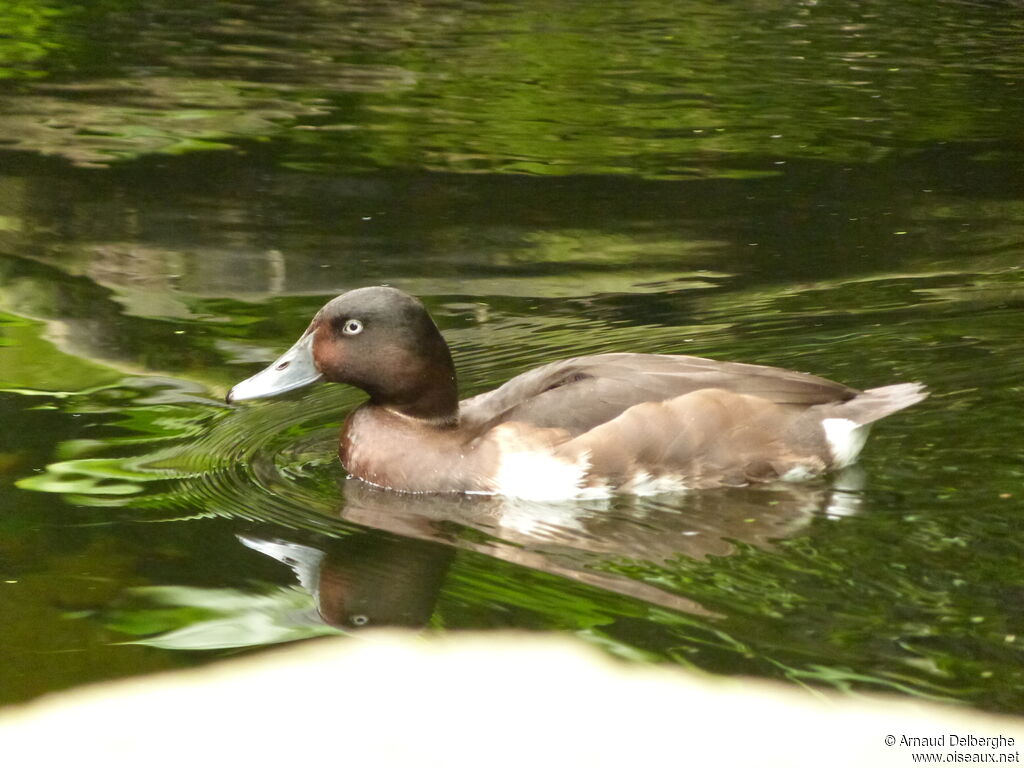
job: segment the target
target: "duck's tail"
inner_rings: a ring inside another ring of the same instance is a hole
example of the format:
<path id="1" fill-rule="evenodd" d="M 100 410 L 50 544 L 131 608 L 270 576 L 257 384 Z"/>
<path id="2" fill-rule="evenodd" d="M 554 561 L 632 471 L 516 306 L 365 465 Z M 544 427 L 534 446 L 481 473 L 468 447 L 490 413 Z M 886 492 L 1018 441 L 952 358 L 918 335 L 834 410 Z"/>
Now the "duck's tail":
<path id="1" fill-rule="evenodd" d="M 891 385 L 865 390 L 854 398 L 831 409 L 830 417 L 848 419 L 859 425 L 867 425 L 898 411 L 924 400 L 929 394 L 924 385 L 919 382 L 910 382 Z"/>
<path id="2" fill-rule="evenodd" d="M 854 462 L 864 445 L 872 424 L 876 421 L 925 399 L 928 394 L 922 383 L 912 382 L 885 386 L 866 390 L 846 402 L 824 406 L 817 412 L 822 418 L 821 425 L 832 456 L 831 469 L 837 469 L 848 466 Z"/>

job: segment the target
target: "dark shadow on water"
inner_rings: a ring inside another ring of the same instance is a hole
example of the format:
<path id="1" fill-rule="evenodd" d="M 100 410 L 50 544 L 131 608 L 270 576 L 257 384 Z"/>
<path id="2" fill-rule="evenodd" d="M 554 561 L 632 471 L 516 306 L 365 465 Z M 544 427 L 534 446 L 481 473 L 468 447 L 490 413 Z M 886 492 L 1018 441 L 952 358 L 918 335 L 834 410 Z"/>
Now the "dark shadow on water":
<path id="1" fill-rule="evenodd" d="M 775 541 L 803 532 L 811 519 L 855 514 L 860 503 L 858 471 L 850 470 L 831 482 L 706 491 L 691 497 L 618 498 L 592 502 L 541 503 L 501 498 L 399 494 L 377 489 L 355 479 L 347 480 L 341 519 L 362 529 L 339 539 L 315 533 L 292 540 L 240 534 L 241 543 L 290 567 L 302 588 L 312 594 L 320 617 L 330 626 L 351 629 L 367 626 L 426 626 L 448 571 L 459 550 L 473 553 L 679 613 L 710 617 L 716 615 L 684 595 L 604 570 L 604 563 L 638 561 L 661 563 L 680 557 L 699 559 L 729 556 L 739 543 L 769 549 Z"/>

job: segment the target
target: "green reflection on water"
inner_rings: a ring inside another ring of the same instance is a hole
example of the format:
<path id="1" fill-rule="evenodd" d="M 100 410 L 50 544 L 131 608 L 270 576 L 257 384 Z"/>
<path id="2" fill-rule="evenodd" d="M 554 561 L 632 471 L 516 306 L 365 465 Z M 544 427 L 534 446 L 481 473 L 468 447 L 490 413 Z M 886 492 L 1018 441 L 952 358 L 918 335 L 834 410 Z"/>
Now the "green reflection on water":
<path id="1" fill-rule="evenodd" d="M 5 346 L 4 357 L 5 364 L 0 374 L 0 388 L 10 389 L 37 390 L 41 392 L 79 392 L 112 384 L 121 378 L 121 373 L 76 356 L 63 353 L 50 342 L 41 337 L 39 324 L 8 314 L 0 313 L 0 345 Z"/>
<path id="2" fill-rule="evenodd" d="M 180 587 L 149 587 L 132 591 L 144 606 L 134 610 L 122 609 L 104 622 L 112 630 L 125 634 L 147 637 L 131 643 L 178 651 L 225 649 L 267 645 L 333 634 L 341 632 L 321 623 L 310 621 L 308 625 L 298 624 L 297 615 L 314 612 L 310 595 L 298 589 L 279 589 L 264 595 L 224 590 L 203 590 Z M 150 608 L 145 601 L 168 606 L 163 608 Z"/>
<path id="3" fill-rule="evenodd" d="M 634 1 L 594 7 L 576 3 L 446 3 L 441 13 L 419 6 L 355 2 L 298 4 L 287 11 L 263 2 L 149 4 L 143 35 L 138 33 L 140 10 L 131 2 L 46 6 L 23 2 L 7 3 L 6 20 L 16 32 L 0 51 L 7 76 L 41 80 L 13 94 L 0 128 L 20 148 L 60 155 L 84 165 L 154 154 L 244 148 L 244 140 L 279 140 L 285 166 L 301 170 L 396 168 L 544 175 L 616 174 L 663 178 L 747 178 L 782 173 L 785 158 L 824 157 L 846 161 L 873 161 L 908 145 L 936 140 L 1017 138 L 1007 127 L 1020 123 L 1019 104 L 1008 99 L 1021 67 L 1020 18 L 1012 4 L 957 2 L 734 4 Z"/>
<path id="4" fill-rule="evenodd" d="M 51 4 L 36 2 L 8 2 L 0 10 L 0 27 L 6 31 L 0 39 L 0 79 L 42 77 L 47 73 L 36 66 L 51 53 L 54 49 L 60 47 L 59 36 L 53 28 L 56 22 L 63 14 L 63 10 Z"/>

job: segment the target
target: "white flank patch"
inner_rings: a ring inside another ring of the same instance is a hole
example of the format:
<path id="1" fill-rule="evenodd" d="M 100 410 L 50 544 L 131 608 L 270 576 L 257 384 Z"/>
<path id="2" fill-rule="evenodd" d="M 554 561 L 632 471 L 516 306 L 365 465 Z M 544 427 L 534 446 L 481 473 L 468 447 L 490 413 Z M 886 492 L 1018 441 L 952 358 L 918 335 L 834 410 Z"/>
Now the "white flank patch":
<path id="1" fill-rule="evenodd" d="M 581 455 L 575 463 L 558 458 L 547 452 L 523 450 L 502 453 L 495 479 L 496 492 L 501 495 L 533 501 L 556 501 L 601 495 L 602 489 L 584 489 L 583 484 L 590 464 L 587 454 Z"/>
<path id="2" fill-rule="evenodd" d="M 833 457 L 833 468 L 841 468 L 853 463 L 861 451 L 870 432 L 870 425 L 860 425 L 850 419 L 840 418 L 827 418 L 822 421 L 822 426 Z"/>

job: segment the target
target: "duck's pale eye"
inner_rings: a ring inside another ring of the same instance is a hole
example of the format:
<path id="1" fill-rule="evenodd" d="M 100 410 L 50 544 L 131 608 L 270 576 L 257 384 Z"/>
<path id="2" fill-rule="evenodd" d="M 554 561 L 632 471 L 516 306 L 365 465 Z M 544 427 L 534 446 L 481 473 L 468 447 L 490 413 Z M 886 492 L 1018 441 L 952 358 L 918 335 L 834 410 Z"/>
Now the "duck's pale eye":
<path id="1" fill-rule="evenodd" d="M 358 335 L 363 329 L 363 324 L 358 319 L 348 319 L 343 326 L 343 333 L 347 335 Z"/>

